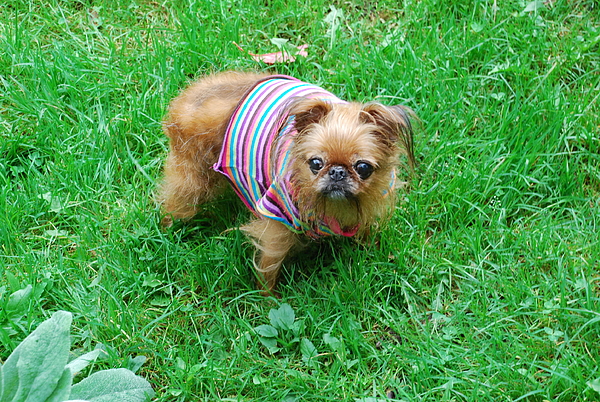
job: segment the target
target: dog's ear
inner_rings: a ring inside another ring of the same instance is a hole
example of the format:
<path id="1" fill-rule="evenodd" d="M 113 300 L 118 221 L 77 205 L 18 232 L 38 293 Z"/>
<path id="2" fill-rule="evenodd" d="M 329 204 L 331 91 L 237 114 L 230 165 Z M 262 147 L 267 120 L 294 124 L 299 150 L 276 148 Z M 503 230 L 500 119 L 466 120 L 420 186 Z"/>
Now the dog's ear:
<path id="1" fill-rule="evenodd" d="M 398 143 L 408 158 L 410 166 L 414 166 L 413 134 L 411 118 L 415 118 L 415 113 L 410 109 L 401 105 L 387 106 L 377 103 L 368 103 L 363 106 L 360 116 L 363 123 L 368 123 L 373 124 L 377 127 L 376 134 L 379 135 L 383 142 L 391 146 Z"/>
<path id="2" fill-rule="evenodd" d="M 331 104 L 319 99 L 301 99 L 292 103 L 290 107 L 290 115 L 296 116 L 294 126 L 299 134 L 306 130 L 310 125 L 318 123 L 332 110 Z"/>
<path id="3" fill-rule="evenodd" d="M 363 123 L 368 123 L 375 124 L 378 128 L 379 134 L 384 135 L 388 141 L 395 142 L 399 139 L 403 132 L 411 132 L 412 128 L 409 115 L 415 115 L 410 109 L 400 105 L 392 106 L 387 106 L 377 103 L 368 103 L 363 106 L 361 115 L 360 116 Z"/>

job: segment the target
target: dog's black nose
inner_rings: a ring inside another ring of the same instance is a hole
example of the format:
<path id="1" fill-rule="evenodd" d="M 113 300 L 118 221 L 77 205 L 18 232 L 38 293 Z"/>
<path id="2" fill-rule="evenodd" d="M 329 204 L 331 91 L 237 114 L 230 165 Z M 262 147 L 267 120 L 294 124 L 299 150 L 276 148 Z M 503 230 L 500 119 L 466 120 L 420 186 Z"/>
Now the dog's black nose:
<path id="1" fill-rule="evenodd" d="M 347 175 L 347 173 L 346 169 L 340 166 L 334 166 L 332 167 L 331 167 L 328 173 L 332 181 L 336 182 L 341 181 L 345 179 Z"/>

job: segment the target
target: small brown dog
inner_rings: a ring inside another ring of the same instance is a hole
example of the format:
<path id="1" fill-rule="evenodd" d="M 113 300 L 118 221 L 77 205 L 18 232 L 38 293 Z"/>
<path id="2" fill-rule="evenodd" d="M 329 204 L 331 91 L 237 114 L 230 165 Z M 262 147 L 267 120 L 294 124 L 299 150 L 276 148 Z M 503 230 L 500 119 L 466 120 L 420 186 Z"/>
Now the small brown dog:
<path id="1" fill-rule="evenodd" d="M 409 116 L 412 112 L 403 106 L 384 106 L 376 102 L 364 104 L 345 102 L 319 87 L 286 76 L 249 73 L 227 72 L 205 77 L 189 87 L 172 101 L 163 128 L 170 141 L 170 149 L 159 194 L 165 215 L 162 224 L 169 227 L 175 219 L 190 218 L 198 212 L 198 206 L 211 200 L 230 184 L 256 218 L 241 229 L 252 238 L 260 253 L 256 268 L 259 273 L 260 287 L 271 292 L 275 287 L 282 262 L 294 246 L 300 244 L 302 236 L 316 238 L 329 235 L 362 236 L 383 216 L 391 211 L 395 203 L 396 174 L 401 164 L 400 155 L 404 154 L 411 170 L 414 164 L 412 131 Z"/>

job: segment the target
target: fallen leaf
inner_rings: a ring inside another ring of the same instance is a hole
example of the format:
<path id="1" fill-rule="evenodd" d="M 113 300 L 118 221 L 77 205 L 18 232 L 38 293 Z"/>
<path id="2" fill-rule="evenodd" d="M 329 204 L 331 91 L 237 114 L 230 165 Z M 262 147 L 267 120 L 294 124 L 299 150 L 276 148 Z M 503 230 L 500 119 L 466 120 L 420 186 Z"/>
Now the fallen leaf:
<path id="1" fill-rule="evenodd" d="M 300 46 L 296 46 L 297 51 L 295 54 L 285 51 L 261 54 L 256 54 L 249 52 L 245 51 L 241 46 L 234 42 L 233 42 L 236 47 L 241 51 L 248 54 L 255 60 L 260 62 L 261 61 L 267 64 L 283 63 L 290 62 L 294 62 L 297 55 L 305 57 L 309 55 L 306 50 L 309 46 L 306 44 Z"/>

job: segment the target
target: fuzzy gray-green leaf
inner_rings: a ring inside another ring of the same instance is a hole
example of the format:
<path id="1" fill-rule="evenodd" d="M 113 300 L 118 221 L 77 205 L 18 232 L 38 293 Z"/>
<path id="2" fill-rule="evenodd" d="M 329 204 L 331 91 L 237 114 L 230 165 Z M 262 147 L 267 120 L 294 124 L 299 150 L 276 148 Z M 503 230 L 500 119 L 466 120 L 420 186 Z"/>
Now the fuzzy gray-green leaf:
<path id="1" fill-rule="evenodd" d="M 16 365 L 16 363 L 18 360 L 19 351 L 18 348 L 13 351 L 9 357 L 5 362 L 2 367 L 2 387 L 0 387 L 0 401 L 12 401 L 18 387 L 18 375 Z"/>
<path id="2" fill-rule="evenodd" d="M 18 345 L 6 361 L 3 367 L 4 388 L 1 400 L 14 402 L 29 401 L 44 401 L 52 395 L 64 373 L 64 369 L 67 362 L 70 344 L 69 332 L 72 318 L 71 314 L 63 311 L 55 312 L 52 317 L 44 322 Z"/>
<path id="3" fill-rule="evenodd" d="M 71 370 L 72 376 L 74 376 L 90 364 L 96 360 L 102 351 L 101 349 L 95 349 L 94 351 L 86 353 L 87 354 L 82 355 L 67 364 L 69 365 L 65 366 Z"/>
<path id="4" fill-rule="evenodd" d="M 129 370 L 121 368 L 100 371 L 93 374 L 72 387 L 71 394 L 71 399 L 80 399 L 92 402 L 119 402 L 123 401 L 130 402 L 142 402 L 154 395 L 151 385 L 144 379 L 136 375 Z"/>
<path id="5" fill-rule="evenodd" d="M 3 397 L 4 384 L 3 373 L 3 367 L 0 363 L 0 401 L 4 400 Z"/>
<path id="6" fill-rule="evenodd" d="M 69 348 L 71 343 L 69 337 L 69 331 L 71 324 L 71 314 L 64 311 L 58 311 L 50 318 L 39 325 L 39 327 L 20 343 L 6 361 L 3 368 L 4 388 L 1 400 L 17 402 L 24 401 L 44 401 L 54 392 L 61 377 L 69 355 Z"/>
<path id="7" fill-rule="evenodd" d="M 56 387 L 53 393 L 47 398 L 45 402 L 60 402 L 64 401 L 68 399 L 70 395 L 73 375 L 70 369 L 68 367 L 64 369 L 63 374 L 60 378 Z"/>

